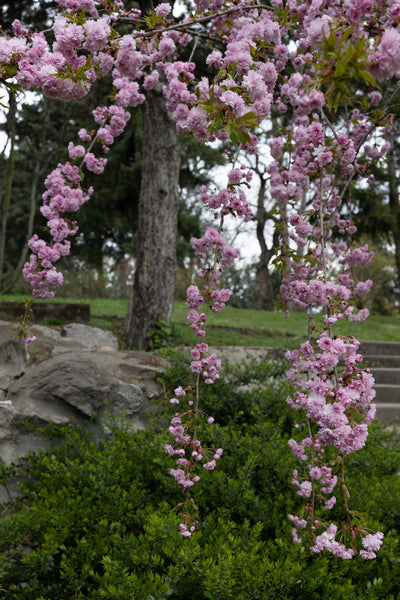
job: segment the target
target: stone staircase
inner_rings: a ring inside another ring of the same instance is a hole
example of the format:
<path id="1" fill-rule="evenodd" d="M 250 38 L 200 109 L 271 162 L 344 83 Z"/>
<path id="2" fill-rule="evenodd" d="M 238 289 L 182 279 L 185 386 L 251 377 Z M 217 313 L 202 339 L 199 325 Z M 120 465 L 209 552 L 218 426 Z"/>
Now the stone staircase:
<path id="1" fill-rule="evenodd" d="M 370 368 L 375 378 L 376 383 L 375 386 L 376 391 L 377 417 L 383 421 L 387 422 L 400 417 L 400 342 L 376 342 L 370 341 L 361 343 L 360 350 L 364 357 L 364 364 Z"/>

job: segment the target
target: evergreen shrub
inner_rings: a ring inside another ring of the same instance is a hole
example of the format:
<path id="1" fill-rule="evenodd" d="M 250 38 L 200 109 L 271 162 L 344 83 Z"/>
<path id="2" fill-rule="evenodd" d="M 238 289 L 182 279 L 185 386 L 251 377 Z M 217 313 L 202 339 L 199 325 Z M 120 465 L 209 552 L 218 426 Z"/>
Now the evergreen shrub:
<path id="1" fill-rule="evenodd" d="M 295 513 L 298 502 L 290 481 L 295 462 L 288 445 L 288 439 L 295 434 L 294 423 L 296 415 L 284 404 L 289 388 L 284 375 L 284 365 L 270 362 L 261 366 L 252 365 L 227 368 L 226 378 L 203 390 L 202 408 L 217 419 L 202 432 L 210 447 L 224 446 L 224 453 L 215 471 L 205 472 L 197 486 L 196 497 L 200 510 L 200 522 L 192 539 L 183 538 L 178 531 L 179 516 L 175 508 L 181 500 L 180 490 L 168 472 L 175 464 L 162 448 L 171 441 L 165 427 L 172 409 L 160 410 L 152 429 L 134 432 L 110 417 L 102 441 L 96 446 L 87 432 L 74 427 L 61 428 L 65 441 L 47 453 L 30 454 L 12 467 L 3 469 L 2 481 L 19 476 L 21 495 L 15 502 L 4 505 L 0 527 L 0 598 L 7 600 L 277 600 L 367 600 L 400 598 L 399 539 L 400 528 L 399 479 L 400 447 L 397 435 L 378 423 L 373 426 L 366 447 L 354 455 L 348 467 L 351 501 L 371 516 L 385 536 L 383 548 L 375 561 L 365 561 L 356 557 L 348 562 L 330 555 L 312 555 L 308 549 L 292 543 L 288 513 Z M 164 380 L 168 392 L 186 377 L 182 355 L 169 355 L 171 367 Z"/>

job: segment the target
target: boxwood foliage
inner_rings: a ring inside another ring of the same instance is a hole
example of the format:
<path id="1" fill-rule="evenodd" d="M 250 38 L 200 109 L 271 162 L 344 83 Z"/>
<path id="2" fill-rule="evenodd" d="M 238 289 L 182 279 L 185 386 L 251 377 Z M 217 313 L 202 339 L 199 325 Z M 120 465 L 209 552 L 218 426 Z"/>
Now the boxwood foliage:
<path id="1" fill-rule="evenodd" d="M 6 600 L 234 600 L 316 600 L 395 600 L 400 597 L 399 533 L 400 527 L 399 477 L 400 447 L 397 434 L 378 423 L 372 426 L 367 446 L 353 457 L 347 467 L 351 500 L 357 508 L 368 513 L 374 527 L 385 532 L 385 542 L 377 560 L 364 561 L 357 557 L 348 562 L 327 554 L 315 555 L 291 541 L 291 527 L 286 515 L 297 510 L 299 501 L 289 482 L 295 463 L 288 446 L 296 415 L 284 403 L 289 390 L 282 364 L 242 365 L 226 369 L 226 378 L 202 390 L 202 408 L 217 421 L 200 432 L 210 447 L 223 446 L 225 451 L 214 472 L 204 472 L 194 492 L 200 511 L 198 529 L 190 540 L 178 534 L 180 491 L 169 473 L 174 461 L 163 451 L 164 444 L 171 441 L 166 430 L 171 411 L 168 398 L 174 387 L 189 379 L 181 355 L 169 355 L 171 367 L 164 380 L 166 393 L 152 427 L 147 430 L 134 432 L 111 417 L 106 425 L 103 440 L 96 445 L 87 432 L 74 427 L 61 428 L 64 442 L 46 453 L 31 454 L 1 473 L 3 483 L 17 477 L 20 482 L 20 498 L 4 506 L 0 526 L 0 598 Z"/>

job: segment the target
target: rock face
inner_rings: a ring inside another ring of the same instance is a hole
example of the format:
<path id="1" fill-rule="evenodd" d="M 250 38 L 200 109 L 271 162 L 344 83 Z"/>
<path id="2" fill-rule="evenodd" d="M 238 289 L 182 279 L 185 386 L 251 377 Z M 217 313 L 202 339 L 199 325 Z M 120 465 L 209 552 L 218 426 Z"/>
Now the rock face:
<path id="1" fill-rule="evenodd" d="M 117 415 L 125 415 L 135 429 L 143 428 L 154 407 L 153 398 L 161 392 L 161 385 L 155 380 L 166 368 L 165 360 L 152 354 L 141 352 L 118 351 L 118 341 L 112 333 L 85 325 L 73 323 L 62 328 L 35 326 L 31 328 L 38 340 L 28 346 L 19 342 L 14 338 L 15 333 L 11 324 L 0 321 L 0 461 L 7 465 L 30 450 L 45 448 L 49 442 L 33 429 L 48 424 L 67 424 L 73 420 L 79 423 L 86 422 L 96 435 L 100 421 L 108 410 Z"/>

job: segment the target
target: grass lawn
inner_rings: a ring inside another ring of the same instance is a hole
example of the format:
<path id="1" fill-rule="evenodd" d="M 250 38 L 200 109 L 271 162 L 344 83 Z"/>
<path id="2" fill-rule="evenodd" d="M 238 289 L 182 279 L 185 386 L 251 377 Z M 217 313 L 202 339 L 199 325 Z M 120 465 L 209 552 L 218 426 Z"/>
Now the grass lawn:
<path id="1" fill-rule="evenodd" d="M 210 315 L 208 319 L 208 329 L 207 340 L 210 345 L 265 346 L 281 346 L 294 349 L 305 338 L 307 331 L 307 324 L 304 313 L 291 313 L 288 319 L 282 311 L 263 311 L 233 308 L 228 306 L 220 313 Z M 388 316 L 372 315 L 363 323 L 340 322 L 334 328 L 334 332 L 340 334 L 351 334 L 361 340 L 400 341 L 400 316 Z M 91 325 L 109 329 L 118 333 L 128 307 L 128 300 L 90 299 L 54 298 L 54 302 L 76 302 L 89 303 L 91 307 Z M 188 312 L 184 302 L 175 302 L 174 306 L 173 327 L 173 332 L 179 344 L 192 344 L 194 337 L 190 330 L 186 316 Z M 0 296 L 0 300 L 24 301 L 24 296 Z"/>

